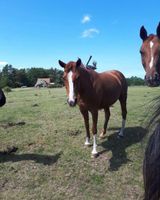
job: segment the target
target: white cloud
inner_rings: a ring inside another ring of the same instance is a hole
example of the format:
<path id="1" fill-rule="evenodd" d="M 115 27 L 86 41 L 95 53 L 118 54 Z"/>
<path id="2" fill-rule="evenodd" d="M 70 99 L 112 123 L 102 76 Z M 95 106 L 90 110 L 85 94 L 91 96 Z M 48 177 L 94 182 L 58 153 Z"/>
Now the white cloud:
<path id="1" fill-rule="evenodd" d="M 0 66 L 4 66 L 8 64 L 8 63 L 4 61 L 0 61 Z"/>
<path id="2" fill-rule="evenodd" d="M 100 31 L 98 29 L 92 28 L 90 29 L 88 29 L 83 32 L 82 35 L 83 38 L 90 38 L 94 37 L 95 34 L 99 34 Z"/>
<path id="3" fill-rule="evenodd" d="M 85 15 L 81 21 L 83 24 L 87 23 L 91 21 L 91 16 L 89 15 Z"/>

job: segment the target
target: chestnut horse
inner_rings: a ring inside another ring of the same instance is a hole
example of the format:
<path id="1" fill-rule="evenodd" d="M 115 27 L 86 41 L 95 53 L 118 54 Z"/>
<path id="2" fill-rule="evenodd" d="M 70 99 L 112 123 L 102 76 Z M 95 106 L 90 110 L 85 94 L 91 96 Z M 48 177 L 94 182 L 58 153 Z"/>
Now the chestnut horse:
<path id="1" fill-rule="evenodd" d="M 156 35 L 152 34 L 148 35 L 146 30 L 143 25 L 140 30 L 140 36 L 142 40 L 142 45 L 140 50 L 142 62 L 142 64 L 146 72 L 145 79 L 146 82 L 148 86 L 153 86 L 151 87 L 159 86 L 160 84 L 160 22 L 158 26 L 157 25 Z"/>
<path id="2" fill-rule="evenodd" d="M 160 124 L 158 124 L 155 129 L 152 129 L 151 135 L 148 142 L 145 152 L 143 167 L 144 189 L 145 189 L 144 200 L 159 200 L 160 198 Z M 151 87 L 159 86 L 160 84 L 160 22 L 158 26 L 157 25 L 156 35 L 150 34 L 149 37 L 146 30 L 143 25 L 140 30 L 140 36 L 143 42 L 140 50 L 142 61 L 143 66 L 146 72 L 146 74 L 145 79 L 148 86 L 153 86 Z M 156 105 L 156 110 L 152 116 L 148 127 L 154 124 L 154 126 L 156 122 L 160 115 L 160 103 L 159 98 L 156 98 L 154 102 L 154 108 Z"/>
<path id="3" fill-rule="evenodd" d="M 93 139 L 93 146 L 92 155 L 95 156 L 98 154 L 96 148 L 97 144 L 96 143 L 97 126 L 98 114 L 98 109 L 104 109 L 105 115 L 105 120 L 103 130 L 99 137 L 103 138 L 106 133 L 107 126 L 110 115 L 110 107 L 119 99 L 122 111 L 122 127 L 120 131 L 119 136 L 123 136 L 123 131 L 124 131 L 127 112 L 126 106 L 127 94 L 127 84 L 126 80 L 124 76 L 121 72 L 117 71 L 113 71 L 98 73 L 91 69 L 86 68 L 81 62 L 81 59 L 78 59 L 77 62 L 70 61 L 67 64 L 59 60 L 60 66 L 64 68 L 64 74 L 63 76 L 67 94 L 68 98 L 67 102 L 70 106 L 74 106 L 78 103 L 80 111 L 83 116 L 86 130 L 86 138 L 85 145 L 90 145 L 90 141 L 89 118 L 89 111 L 91 114 L 93 123 L 92 127 Z"/>

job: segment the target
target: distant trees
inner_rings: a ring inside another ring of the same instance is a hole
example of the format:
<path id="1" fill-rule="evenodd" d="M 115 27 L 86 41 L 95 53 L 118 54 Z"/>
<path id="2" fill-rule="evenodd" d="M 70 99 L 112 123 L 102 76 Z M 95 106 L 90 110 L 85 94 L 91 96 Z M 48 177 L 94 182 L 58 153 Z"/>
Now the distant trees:
<path id="1" fill-rule="evenodd" d="M 136 86 L 145 85 L 145 83 L 144 79 L 134 76 L 130 77 L 132 78 L 127 78 L 128 87 L 129 86 Z"/>
<path id="2" fill-rule="evenodd" d="M 8 65 L 5 65 L 0 73 L 0 88 L 4 88 L 4 87 L 8 86 L 12 88 L 20 87 L 22 86 L 26 86 L 30 87 L 34 86 L 37 80 L 37 78 L 49 78 L 52 80 L 50 81 L 55 83 L 54 86 L 56 87 L 63 86 L 63 71 L 59 70 L 55 68 L 46 69 L 44 68 L 35 68 L 35 67 L 24 69 L 17 69 L 12 66 L 7 64 Z M 127 78 L 127 82 L 129 86 L 140 85 L 145 85 L 145 84 L 144 80 L 135 76 L 130 77 L 132 78 Z"/>
<path id="3" fill-rule="evenodd" d="M 63 86 L 63 80 L 62 75 L 63 77 L 63 71 L 57 69 L 49 68 L 51 69 L 40 68 L 36 68 L 18 69 L 15 68 L 11 65 L 5 65 L 0 73 L 0 87 L 3 88 L 6 86 L 8 86 L 14 88 L 23 86 L 27 86 L 31 87 L 34 86 L 37 80 L 37 78 L 50 78 L 52 83 L 53 82 L 55 83 L 55 87 L 58 86 Z"/>

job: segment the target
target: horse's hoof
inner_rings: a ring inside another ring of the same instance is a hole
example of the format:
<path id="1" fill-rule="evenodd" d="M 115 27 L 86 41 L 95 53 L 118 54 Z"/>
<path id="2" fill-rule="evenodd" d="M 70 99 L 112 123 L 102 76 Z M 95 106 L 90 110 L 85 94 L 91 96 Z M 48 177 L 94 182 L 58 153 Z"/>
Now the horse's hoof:
<path id="1" fill-rule="evenodd" d="M 85 147 L 91 147 L 93 145 L 91 143 L 87 143 L 86 145 L 85 143 Z"/>
<path id="2" fill-rule="evenodd" d="M 106 138 L 106 135 L 101 135 L 98 137 L 102 140 Z"/>
<path id="3" fill-rule="evenodd" d="M 99 153 L 95 153 L 97 154 L 93 154 L 92 153 L 91 158 L 97 158 L 99 155 Z"/>
<path id="4" fill-rule="evenodd" d="M 125 138 L 123 137 L 125 136 L 121 135 L 118 134 L 117 138 L 120 139 Z"/>
<path id="5" fill-rule="evenodd" d="M 106 137 L 102 132 L 99 137 L 100 139 L 104 139 Z"/>
<path id="6" fill-rule="evenodd" d="M 91 145 L 91 143 L 89 141 L 85 141 L 84 145 L 87 147 L 90 147 Z"/>

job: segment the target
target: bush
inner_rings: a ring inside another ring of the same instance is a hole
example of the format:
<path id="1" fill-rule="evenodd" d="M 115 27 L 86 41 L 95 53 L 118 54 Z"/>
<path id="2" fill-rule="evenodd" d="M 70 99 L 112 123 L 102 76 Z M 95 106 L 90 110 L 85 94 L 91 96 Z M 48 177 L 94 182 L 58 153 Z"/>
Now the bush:
<path id="1" fill-rule="evenodd" d="M 3 88 L 4 92 L 8 92 L 7 93 L 12 91 L 10 87 L 8 86 L 7 86 Z"/>

